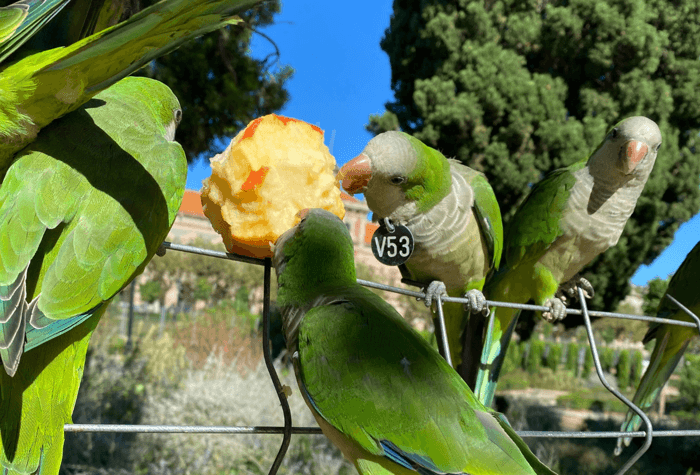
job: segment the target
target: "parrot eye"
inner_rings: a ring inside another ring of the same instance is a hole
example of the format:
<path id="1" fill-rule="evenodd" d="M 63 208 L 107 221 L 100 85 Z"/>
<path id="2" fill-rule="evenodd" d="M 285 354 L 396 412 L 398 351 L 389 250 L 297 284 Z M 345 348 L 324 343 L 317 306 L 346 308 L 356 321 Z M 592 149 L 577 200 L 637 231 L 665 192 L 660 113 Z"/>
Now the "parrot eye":
<path id="1" fill-rule="evenodd" d="M 179 124 L 181 122 L 182 118 L 182 110 L 180 109 L 176 109 L 174 112 L 174 117 L 176 124 Z"/>
<path id="2" fill-rule="evenodd" d="M 395 185 L 399 185 L 405 182 L 406 180 L 406 178 L 402 176 L 395 176 L 390 179 L 390 182 Z"/>
<path id="3" fill-rule="evenodd" d="M 655 151 L 658 152 L 658 151 L 661 147 L 661 145 L 663 144 L 659 143 L 656 148 Z"/>
<path id="4" fill-rule="evenodd" d="M 617 137 L 618 133 L 618 128 L 613 128 L 612 133 L 611 131 L 611 136 L 614 140 Z"/>

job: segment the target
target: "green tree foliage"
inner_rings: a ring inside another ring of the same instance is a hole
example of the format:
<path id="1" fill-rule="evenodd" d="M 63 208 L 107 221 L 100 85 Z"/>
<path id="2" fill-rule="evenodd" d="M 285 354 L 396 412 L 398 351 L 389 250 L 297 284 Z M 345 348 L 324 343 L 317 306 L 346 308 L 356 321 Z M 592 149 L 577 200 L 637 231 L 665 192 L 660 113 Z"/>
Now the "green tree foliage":
<path id="1" fill-rule="evenodd" d="M 397 122 L 401 129 L 484 173 L 494 187 L 506 224 L 532 185 L 550 171 L 584 158 L 596 147 L 612 124 L 627 116 L 646 115 L 660 124 L 664 143 L 651 176 L 618 244 L 594 261 L 584 274 L 597 290 L 592 307 L 612 309 L 628 291 L 628 279 L 641 263 L 649 263 L 669 244 L 677 227 L 700 209 L 700 158 L 695 148 L 700 125 L 700 26 L 700 0 L 682 2 L 630 0 L 526 2 L 461 0 L 456 2 L 395 0 L 393 16 L 380 46 L 389 55 L 395 101 L 387 103 L 384 117 L 372 117 L 368 130 L 377 133 Z"/>
<path id="2" fill-rule="evenodd" d="M 142 300 L 149 303 L 160 301 L 164 293 L 163 290 L 163 285 L 161 281 L 155 281 L 151 280 L 143 283 L 139 287 L 139 292 Z"/>
<path id="3" fill-rule="evenodd" d="M 594 365 L 593 357 L 592 352 L 590 346 L 586 346 L 584 360 L 582 370 L 582 378 L 588 378 Z"/>
<path id="4" fill-rule="evenodd" d="M 642 378 L 643 360 L 643 353 L 640 351 L 634 351 L 632 358 L 631 370 L 632 370 L 631 378 L 631 382 L 633 386 L 637 387 Z"/>
<path id="5" fill-rule="evenodd" d="M 644 315 L 649 315 L 654 316 L 656 313 L 661 300 L 667 289 L 670 278 L 663 279 L 656 277 L 648 282 L 648 289 L 643 298 L 643 309 Z"/>
<path id="6" fill-rule="evenodd" d="M 619 389 L 626 389 L 630 384 L 631 362 L 630 355 L 630 351 L 626 349 L 620 352 L 616 368 L 617 370 L 617 381 Z"/>
<path id="7" fill-rule="evenodd" d="M 680 384 L 679 389 L 680 393 L 688 402 L 693 410 L 697 410 L 700 409 L 700 355 L 694 354 L 688 354 L 684 355 L 685 361 L 680 373 Z"/>
<path id="8" fill-rule="evenodd" d="M 546 366 L 556 372 L 558 368 L 562 358 L 562 346 L 559 342 L 555 344 L 551 344 L 545 360 Z"/>
<path id="9" fill-rule="evenodd" d="M 533 374 L 538 372 L 542 365 L 542 359 L 545 347 L 545 343 L 538 339 L 532 339 L 530 345 L 529 352 L 527 358 L 527 371 Z"/>
<path id="10" fill-rule="evenodd" d="M 566 370 L 571 371 L 576 375 L 578 370 L 578 365 L 579 345 L 575 343 L 570 343 L 567 348 Z"/>
<path id="11" fill-rule="evenodd" d="M 522 368 L 522 364 L 525 347 L 525 343 L 512 341 L 509 346 L 508 350 L 506 354 L 504 362 L 501 370 L 503 374 L 507 374 L 517 369 Z"/>
<path id="12" fill-rule="evenodd" d="M 614 349 L 610 347 L 599 347 L 599 356 L 601 364 L 603 370 L 609 372 L 613 366 L 614 356 Z"/>

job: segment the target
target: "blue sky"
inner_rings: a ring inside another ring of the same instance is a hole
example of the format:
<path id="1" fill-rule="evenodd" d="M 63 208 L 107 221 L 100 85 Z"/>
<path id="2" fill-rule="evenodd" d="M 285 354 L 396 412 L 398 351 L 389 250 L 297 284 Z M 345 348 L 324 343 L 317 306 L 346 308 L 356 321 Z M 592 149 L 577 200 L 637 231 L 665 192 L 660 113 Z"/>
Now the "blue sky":
<path id="1" fill-rule="evenodd" d="M 322 2 L 318 0 L 309 0 L 302 2 L 283 2 L 281 13 L 274 18 L 277 23 L 261 31 L 274 40 L 280 50 L 279 65 L 290 64 L 295 70 L 294 76 L 286 83 L 291 98 L 280 113 L 317 125 L 325 131 L 325 141 L 340 167 L 358 154 L 372 137 L 364 128 L 370 114 L 383 112 L 385 102 L 394 99 L 390 86 L 391 74 L 388 57 L 380 48 L 379 43 L 389 23 L 393 2 L 389 0 L 357 0 L 353 2 Z M 643 285 L 649 280 L 657 276 L 665 277 L 675 271 L 690 250 L 700 239 L 700 214 L 678 229 L 673 243 L 649 266 L 642 266 L 631 279 L 635 285 Z M 207 160 L 199 160 L 189 169 L 187 189 L 199 190 L 203 179 L 209 176 L 211 171 Z M 266 39 L 255 34 L 251 47 L 252 57 L 263 58 L 275 50 Z"/>

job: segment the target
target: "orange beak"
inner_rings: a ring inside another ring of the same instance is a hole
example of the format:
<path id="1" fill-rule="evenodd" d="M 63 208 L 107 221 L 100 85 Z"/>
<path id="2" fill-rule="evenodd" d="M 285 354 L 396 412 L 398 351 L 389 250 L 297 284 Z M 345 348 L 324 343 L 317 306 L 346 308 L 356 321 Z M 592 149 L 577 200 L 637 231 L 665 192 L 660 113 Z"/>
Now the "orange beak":
<path id="1" fill-rule="evenodd" d="M 626 159 L 626 163 L 627 173 L 631 173 L 646 155 L 648 151 L 648 146 L 643 142 L 636 140 L 632 140 L 627 143 L 625 151 Z"/>
<path id="2" fill-rule="evenodd" d="M 350 194 L 356 194 L 365 190 L 371 178 L 371 163 L 370 159 L 366 154 L 362 153 L 344 165 L 338 172 L 337 179 L 341 180 L 343 189 Z"/>

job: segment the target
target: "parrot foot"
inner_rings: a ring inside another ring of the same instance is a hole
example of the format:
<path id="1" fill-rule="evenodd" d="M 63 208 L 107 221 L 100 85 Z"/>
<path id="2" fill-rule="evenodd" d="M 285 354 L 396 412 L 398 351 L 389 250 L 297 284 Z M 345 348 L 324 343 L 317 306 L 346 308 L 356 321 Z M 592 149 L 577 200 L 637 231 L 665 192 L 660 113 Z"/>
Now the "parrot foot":
<path id="1" fill-rule="evenodd" d="M 566 295 L 572 299 L 576 298 L 578 294 L 578 288 L 582 288 L 585 298 L 590 299 L 594 297 L 595 293 L 592 284 L 586 279 L 576 274 L 572 279 L 561 285 L 557 296 L 565 303 L 567 299 Z"/>
<path id="2" fill-rule="evenodd" d="M 557 321 L 562 320 L 566 315 L 566 307 L 563 302 L 560 298 L 555 297 L 547 300 L 544 304 L 544 306 L 548 307 L 552 310 L 542 312 L 542 318 L 549 323 L 553 323 Z"/>
<path id="3" fill-rule="evenodd" d="M 423 291 L 426 295 L 424 302 L 426 307 L 430 308 L 434 300 L 436 301 L 439 294 L 442 298 L 443 297 L 447 296 L 446 288 L 443 282 L 439 281 L 432 281 Z"/>
<path id="4" fill-rule="evenodd" d="M 614 450 L 614 454 L 615 456 L 619 456 L 621 454 L 625 447 L 629 446 L 632 439 L 628 437 L 624 438 L 621 437 L 617 439 L 617 443 L 615 448 Z"/>
<path id="5" fill-rule="evenodd" d="M 482 292 L 476 289 L 472 289 L 465 293 L 464 298 L 468 299 L 470 303 L 464 304 L 464 310 L 473 313 L 481 313 L 485 316 L 489 315 L 489 309 L 487 304 L 486 299 Z"/>

